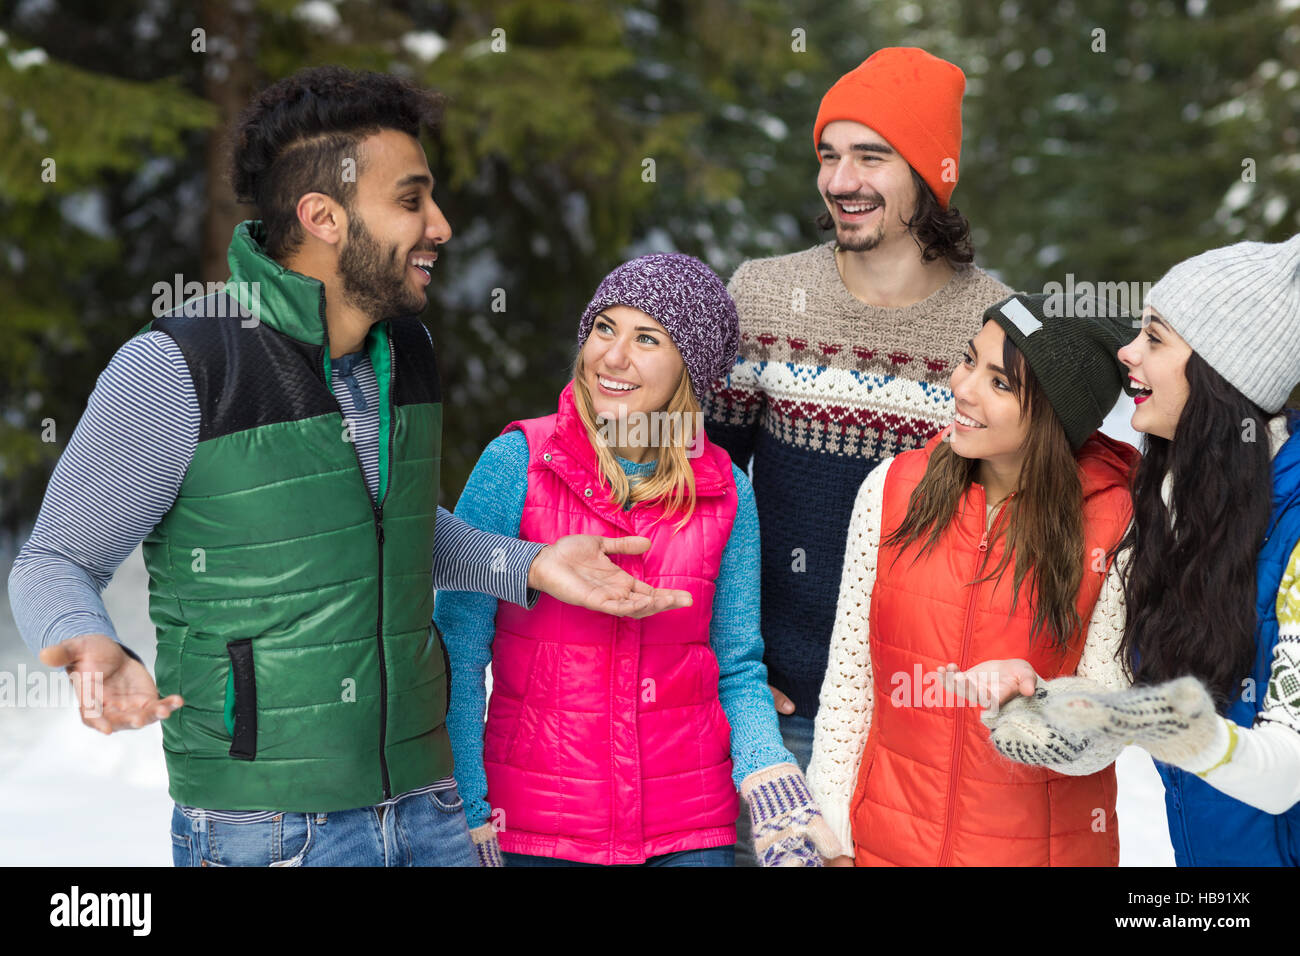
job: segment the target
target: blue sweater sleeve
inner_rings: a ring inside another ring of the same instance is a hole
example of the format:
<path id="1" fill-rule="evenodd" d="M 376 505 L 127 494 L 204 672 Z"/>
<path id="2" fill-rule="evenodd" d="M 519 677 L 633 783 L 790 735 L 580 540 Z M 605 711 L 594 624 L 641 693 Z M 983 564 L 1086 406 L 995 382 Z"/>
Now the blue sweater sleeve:
<path id="1" fill-rule="evenodd" d="M 451 664 L 451 694 L 446 722 L 454 757 L 454 772 L 470 829 L 489 821 L 491 809 L 487 801 L 487 784 L 483 761 L 484 731 L 486 704 L 485 671 L 491 659 L 498 599 L 484 593 L 445 590 L 437 592 L 434 619 L 443 636 Z M 486 447 L 471 474 L 454 511 L 456 515 L 477 528 L 514 538 L 518 535 L 527 489 L 528 445 L 523 432 L 517 430 L 498 437 Z"/>
<path id="2" fill-rule="evenodd" d="M 735 522 L 721 561 L 710 627 L 710 643 L 720 667 L 719 698 L 731 728 L 731 748 L 734 781 L 737 785 L 752 772 L 780 763 L 798 764 L 794 756 L 784 747 L 763 661 L 764 648 L 760 627 L 760 551 L 758 518 L 752 486 L 745 474 L 732 464 L 739 500 Z"/>

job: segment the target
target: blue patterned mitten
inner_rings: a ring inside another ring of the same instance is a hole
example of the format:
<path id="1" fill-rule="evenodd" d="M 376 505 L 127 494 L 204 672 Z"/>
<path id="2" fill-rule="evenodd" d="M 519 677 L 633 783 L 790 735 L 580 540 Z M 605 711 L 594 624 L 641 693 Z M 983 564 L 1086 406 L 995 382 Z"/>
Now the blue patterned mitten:
<path id="1" fill-rule="evenodd" d="M 762 867 L 789 866 L 824 867 L 823 859 L 839 857 L 843 852 L 813 799 L 804 776 L 796 765 L 784 762 L 752 773 L 741 782 L 741 794 L 750 807 L 755 854 Z"/>

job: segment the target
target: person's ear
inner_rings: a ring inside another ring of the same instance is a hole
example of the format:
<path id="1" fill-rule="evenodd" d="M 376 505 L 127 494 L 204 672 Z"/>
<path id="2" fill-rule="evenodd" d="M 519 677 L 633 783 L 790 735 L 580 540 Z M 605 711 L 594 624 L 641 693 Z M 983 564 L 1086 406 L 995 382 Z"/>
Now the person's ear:
<path id="1" fill-rule="evenodd" d="M 309 192 L 300 197 L 296 209 L 297 218 L 300 225 L 308 234 L 330 245 L 337 245 L 346 234 L 348 226 L 347 216 L 340 204 L 332 198 L 321 192 Z"/>

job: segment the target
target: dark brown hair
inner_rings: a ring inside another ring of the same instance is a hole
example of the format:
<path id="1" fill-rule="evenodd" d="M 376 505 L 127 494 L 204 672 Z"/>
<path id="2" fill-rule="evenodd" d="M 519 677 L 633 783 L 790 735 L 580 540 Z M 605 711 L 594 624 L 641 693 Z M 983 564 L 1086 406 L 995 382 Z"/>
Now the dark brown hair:
<path id="1" fill-rule="evenodd" d="M 1023 356 L 1008 336 L 1003 347 L 1002 367 L 1007 370 L 1008 384 L 1019 401 L 1022 415 L 1029 414 L 1029 428 L 1024 447 L 1025 454 L 1018 489 L 1008 500 L 994 527 L 1006 535 L 1006 546 L 998 566 L 971 584 L 999 578 L 1014 555 L 1012 611 L 1017 606 L 1022 582 L 1028 579 L 1033 610 L 1031 639 L 1048 630 L 1053 647 L 1063 650 L 1082 625 L 1076 604 L 1084 573 L 1083 494 L 1074 453 L 1061 423 Z M 922 480 L 912 492 L 904 522 L 881 542 L 902 549 L 921 538 L 925 538 L 913 560 L 935 545 L 953 518 L 963 496 L 978 474 L 978 460 L 962 458 L 945 440 L 933 451 Z"/>
<path id="2" fill-rule="evenodd" d="M 231 133 L 230 180 L 238 201 L 255 205 L 267 231 L 266 253 L 279 260 L 295 251 L 306 237 L 297 219 L 297 203 L 305 193 L 320 192 L 333 198 L 350 212 L 357 181 L 343 177 L 344 159 L 355 159 L 357 178 L 363 170 L 364 159 L 358 148 L 363 139 L 389 128 L 419 138 L 421 126 L 434 130 L 441 121 L 444 98 L 437 92 L 418 87 L 409 80 L 382 73 L 356 72 L 335 65 L 302 70 L 260 91 L 242 111 Z"/>
<path id="3" fill-rule="evenodd" d="M 923 260 L 929 262 L 943 257 L 953 264 L 972 263 L 974 256 L 969 222 L 955 206 L 943 209 L 933 191 L 920 175 L 909 165 L 917 197 L 915 212 L 906 224 L 922 251 Z M 824 211 L 814 220 L 821 230 L 831 230 L 835 224 L 829 211 Z"/>

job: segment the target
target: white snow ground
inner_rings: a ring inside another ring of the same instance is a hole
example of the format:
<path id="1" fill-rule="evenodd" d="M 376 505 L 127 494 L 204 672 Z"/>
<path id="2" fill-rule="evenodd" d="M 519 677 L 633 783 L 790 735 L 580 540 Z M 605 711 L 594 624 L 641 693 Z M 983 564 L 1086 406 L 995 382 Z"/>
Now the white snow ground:
<path id="1" fill-rule="evenodd" d="M 171 809 L 158 725 L 106 737 L 81 725 L 74 705 L 44 708 L 0 706 L 0 865 L 171 866 L 169 833 Z M 1162 785 L 1149 757 L 1139 748 L 1127 748 L 1117 762 L 1121 866 L 1173 866 L 1173 854 L 1167 832 Z M 152 666 L 156 640 L 147 609 L 147 577 L 139 548 L 119 570 L 105 593 L 105 603 L 122 639 Z M 13 624 L 6 591 L 3 613 L 0 617 L 0 671 L 18 676 L 20 665 L 30 674 L 43 669 L 21 640 Z M 1102 427 L 1107 433 L 1136 445 L 1137 437 L 1128 427 L 1124 399 Z M 0 555 L 0 583 L 7 580 L 12 550 Z"/>

